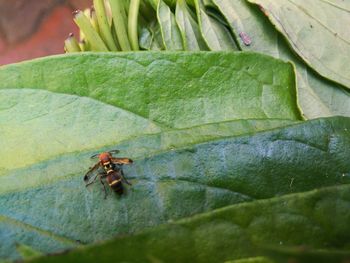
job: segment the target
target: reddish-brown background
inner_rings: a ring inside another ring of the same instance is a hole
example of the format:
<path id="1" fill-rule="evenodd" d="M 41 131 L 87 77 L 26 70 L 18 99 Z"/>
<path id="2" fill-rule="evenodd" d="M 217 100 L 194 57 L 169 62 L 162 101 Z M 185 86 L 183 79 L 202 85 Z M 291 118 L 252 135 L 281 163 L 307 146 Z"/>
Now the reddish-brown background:
<path id="1" fill-rule="evenodd" d="M 63 48 L 63 42 L 70 32 L 77 33 L 77 28 L 73 22 L 72 11 L 79 9 L 83 9 L 91 5 L 92 0 L 0 0 L 0 65 L 11 63 L 48 55 L 64 53 Z"/>

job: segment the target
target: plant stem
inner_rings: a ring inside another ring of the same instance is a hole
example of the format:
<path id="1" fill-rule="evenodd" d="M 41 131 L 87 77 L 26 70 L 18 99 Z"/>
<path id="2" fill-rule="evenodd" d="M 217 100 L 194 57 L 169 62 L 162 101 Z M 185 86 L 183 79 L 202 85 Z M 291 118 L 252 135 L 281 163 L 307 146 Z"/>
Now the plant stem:
<path id="1" fill-rule="evenodd" d="M 130 51 L 131 49 L 130 45 L 127 31 L 126 26 L 126 22 L 127 20 L 122 0 L 110 0 L 109 3 L 110 3 L 113 21 L 114 26 L 116 33 L 118 41 L 122 51 Z"/>
<path id="2" fill-rule="evenodd" d="M 100 31 L 97 19 L 96 12 L 94 8 L 91 8 L 90 15 L 90 20 L 92 25 L 96 32 L 100 34 Z"/>
<path id="3" fill-rule="evenodd" d="M 91 44 L 93 50 L 96 51 L 108 51 L 108 50 L 105 44 L 101 38 L 98 34 L 94 29 L 89 20 L 84 14 L 82 11 L 78 10 L 74 12 L 75 17 L 74 18 L 75 22 L 83 33 L 88 42 Z"/>
<path id="4" fill-rule="evenodd" d="M 117 51 L 117 48 L 114 42 L 110 29 L 107 18 L 104 2 L 104 0 L 94 0 L 93 2 L 99 27 L 102 38 L 108 47 L 110 51 Z"/>
<path id="5" fill-rule="evenodd" d="M 76 39 L 73 34 L 74 33 L 70 33 L 68 38 L 67 38 L 64 43 L 66 53 L 76 52 L 80 52 L 81 50 L 77 40 Z"/>
<path id="6" fill-rule="evenodd" d="M 90 51 L 90 49 L 85 40 L 81 40 L 80 42 L 79 40 L 79 46 L 82 52 Z"/>
<path id="7" fill-rule="evenodd" d="M 138 15 L 140 3 L 140 0 L 131 0 L 130 3 L 129 9 L 128 24 L 128 30 L 130 43 L 133 50 L 139 50 L 138 37 Z"/>

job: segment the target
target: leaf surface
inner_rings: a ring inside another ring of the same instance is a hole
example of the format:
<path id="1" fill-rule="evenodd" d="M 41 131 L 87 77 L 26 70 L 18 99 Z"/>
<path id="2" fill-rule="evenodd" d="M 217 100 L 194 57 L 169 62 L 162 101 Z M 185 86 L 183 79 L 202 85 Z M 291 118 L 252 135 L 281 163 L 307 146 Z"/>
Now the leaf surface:
<path id="1" fill-rule="evenodd" d="M 191 11 L 188 7 L 185 0 L 177 1 L 176 10 L 175 17 L 176 15 L 176 21 L 179 27 L 182 37 L 184 44 L 185 50 L 208 50 L 208 49 L 201 35 L 199 27 L 197 23 L 190 13 Z"/>
<path id="2" fill-rule="evenodd" d="M 276 247 L 286 247 L 296 245 L 311 246 L 317 248 L 324 247 L 326 241 L 327 247 L 341 249 L 349 246 L 350 234 L 350 227 L 348 223 L 350 219 L 350 185 L 345 185 L 315 190 L 310 192 L 302 193 L 230 206 L 169 224 L 129 237 L 120 237 L 106 243 L 60 255 L 37 259 L 32 262 L 97 262 L 108 262 L 115 254 L 115 248 L 118 247 L 118 257 L 114 259 L 118 262 L 190 262 L 223 262 L 229 260 L 249 257 L 253 254 L 257 254 L 256 245 L 263 244 L 269 244 Z M 332 214 L 332 220 L 327 216 Z"/>
<path id="3" fill-rule="evenodd" d="M 298 101 L 305 117 L 310 119 L 320 117 L 325 117 L 339 115 L 346 116 L 350 116 L 350 93 L 343 87 L 327 80 L 321 77 L 306 65 L 290 51 L 285 39 L 277 33 L 268 20 L 255 5 L 252 5 L 243 0 L 239 0 L 235 1 L 231 0 L 226 1 L 218 0 L 213 0 L 218 8 L 224 15 L 232 30 L 235 34 L 238 42 L 242 50 L 249 50 L 264 53 L 282 59 L 294 62 L 297 72 Z M 248 47 L 238 35 L 243 32 L 251 39 L 251 43 Z M 343 58 L 338 59 L 343 60 Z"/>
<path id="4" fill-rule="evenodd" d="M 269 0 L 247 0 L 250 2 L 258 5 L 262 8 L 264 13 L 281 33 L 286 37 L 286 39 L 295 52 L 311 67 L 321 75 L 329 79 L 339 83 L 350 89 L 350 67 L 348 60 L 350 57 L 350 34 L 348 29 L 344 25 L 350 24 L 350 9 L 349 4 L 340 4 L 336 2 L 321 0 L 313 1 L 291 0 L 283 0 L 279 1 Z"/>
<path id="5" fill-rule="evenodd" d="M 146 24 L 139 25 L 141 28 L 139 36 L 139 44 L 142 49 L 150 51 L 150 50 L 155 51 L 157 51 L 164 50 L 162 38 L 161 34 L 161 30 L 159 24 L 155 21 L 149 22 L 151 23 L 143 22 Z"/>
<path id="6" fill-rule="evenodd" d="M 293 120 L 248 120 L 208 124 L 186 129 L 164 131 L 154 123 L 142 117 L 125 110 L 90 99 L 73 95 L 60 94 L 38 89 L 1 89 L 0 94 L 2 103 L 0 113 L 1 156 L 0 161 L 0 207 L 4 208 L 15 204 L 17 197 L 21 199 L 20 203 L 26 206 L 32 201 L 40 212 L 32 218 L 47 218 L 48 222 L 39 224 L 25 223 L 23 219 L 18 220 L 13 217 L 4 216 L 1 211 L 0 235 L 7 243 L 1 244 L 0 257 L 5 258 L 17 259 L 28 254 L 28 246 L 33 247 L 32 251 L 39 251 L 43 253 L 50 253 L 79 245 L 81 241 L 79 236 L 75 239 L 65 237 L 62 233 L 53 231 L 62 223 L 62 228 L 69 225 L 68 229 L 75 228 L 69 220 L 79 215 L 69 210 L 73 199 L 65 198 L 61 208 L 59 198 L 64 196 L 67 191 L 72 198 L 70 191 L 79 193 L 88 198 L 90 193 L 85 191 L 81 178 L 91 164 L 89 157 L 94 153 L 115 148 L 117 143 L 122 152 L 136 158 L 141 158 L 154 152 L 167 150 L 217 138 L 254 132 L 291 124 Z M 59 213 L 48 219 L 46 212 L 48 207 L 51 212 Z M 75 184 L 70 178 L 73 174 L 77 175 Z M 60 212 L 63 207 L 68 207 L 64 212 L 64 217 Z M 213 197 L 212 201 L 213 205 L 220 199 Z M 101 236 L 96 235 L 97 238 L 106 238 L 102 232 Z M 224 203 L 232 199 L 225 200 L 221 199 Z M 99 188 L 94 191 L 100 193 Z M 223 192 L 223 196 L 230 195 Z M 47 191 L 44 195 L 43 188 Z M 102 146 L 106 147 L 97 150 Z"/>
<path id="7" fill-rule="evenodd" d="M 0 69 L 0 88 L 18 88 L 45 89 L 50 91 L 78 95 L 92 98 L 131 112 L 147 119 L 164 128 L 184 128 L 209 123 L 242 119 L 264 119 L 268 118 L 297 120 L 301 118 L 296 101 L 295 77 L 292 65 L 261 54 L 249 53 L 214 52 L 200 52 L 196 53 L 188 52 L 140 52 L 136 53 L 108 54 L 85 53 L 77 55 L 56 56 L 5 66 Z"/>
<path id="8" fill-rule="evenodd" d="M 163 130 L 148 120 L 118 108 L 87 98 L 70 95 L 53 93 L 44 90 L 22 89 L 0 90 L 0 96 L 5 106 L 0 113 L 0 132 L 2 139 L 0 157 L 0 175 L 6 172 L 29 166 L 65 155 L 74 154 L 78 152 L 90 152 L 103 147 L 110 151 L 117 144 L 119 149 L 125 154 L 138 158 L 195 144 L 225 137 L 229 137 L 258 132 L 297 123 L 296 121 L 271 119 L 267 120 L 239 120 L 201 125 L 183 129 Z M 33 184 L 29 181 L 24 181 L 20 185 L 3 182 L 0 186 L 0 191 L 18 190 Z M 80 165 L 76 165 L 78 169 L 82 169 Z M 69 163 L 68 169 L 73 164 Z M 13 118 L 14 114 L 19 118 Z M 20 138 L 21 144 L 17 144 Z M 22 180 L 27 176 L 23 175 Z M 50 174 L 44 177 L 49 178 Z"/>
<path id="9" fill-rule="evenodd" d="M 303 263 L 346 263 L 350 258 L 350 250 L 346 248 L 342 250 L 338 249 L 312 249 L 304 246 L 290 247 L 285 246 L 281 247 L 268 247 L 264 246 L 263 251 L 268 255 L 277 263 L 282 263 L 288 261 L 293 261 Z"/>
<path id="10" fill-rule="evenodd" d="M 214 51 L 227 50 L 237 50 L 236 45 L 229 31 L 222 24 L 211 17 L 205 12 L 205 8 L 202 0 L 194 0 L 197 16 L 199 27 L 202 34 L 203 38 L 210 50 Z"/>
<path id="11" fill-rule="evenodd" d="M 226 263 L 273 263 L 275 262 L 269 259 L 270 258 L 262 257 L 251 257 L 250 258 L 236 259 L 238 260 L 229 261 L 224 262 Z"/>
<path id="12" fill-rule="evenodd" d="M 34 234 L 41 236 L 41 232 L 50 233 L 56 239 L 32 243 L 27 241 L 27 232 L 18 232 L 14 237 L 13 242 L 21 242 L 40 252 L 50 252 L 48 244 L 55 243 L 57 238 L 69 241 L 65 246 L 79 245 L 77 241 L 85 243 L 111 238 L 117 234 L 132 233 L 172 220 L 232 204 L 308 190 L 324 186 L 350 183 L 349 173 L 350 169 L 348 160 L 350 145 L 349 137 L 350 121 L 345 118 L 333 118 L 292 125 L 255 134 L 218 140 L 192 145 L 191 139 L 187 140 L 188 145 L 183 148 L 161 153 L 155 151 L 156 147 L 167 149 L 167 143 L 159 144 L 158 136 L 148 134 L 143 141 L 139 138 L 93 151 L 74 152 L 22 168 L 10 170 L 0 176 L 0 214 L 4 217 L 7 224 L 12 221 L 19 222 L 36 230 Z M 94 152 L 100 152 L 107 149 L 120 149 L 135 161 L 132 166 L 123 168 L 125 175 L 133 184 L 121 198 L 116 198 L 111 192 L 105 201 L 102 187 L 97 183 L 86 189 L 82 180 L 83 175 L 93 163 L 89 158 Z M 192 133 L 189 129 L 176 135 L 176 131 L 165 132 L 160 141 L 176 142 L 183 132 Z M 206 128 L 196 127 L 192 134 L 199 134 L 198 130 Z M 144 157 L 144 153 L 153 151 L 154 155 Z M 204 132 L 203 141 L 207 140 L 208 133 Z M 238 123 L 238 127 L 244 123 Z M 20 184 L 16 183 L 20 178 Z M 210 124 L 208 130 L 210 135 Z"/>
<path id="13" fill-rule="evenodd" d="M 141 135 L 159 133 L 162 129 L 151 121 L 128 111 L 105 104 L 89 98 L 70 95 L 53 93 L 45 90 L 25 89 L 0 89 L 0 99 L 2 103 L 0 111 L 0 134 L 1 138 L 0 145 L 0 175 L 2 170 L 20 168 L 64 154 L 94 149 L 122 141 Z"/>
<path id="14" fill-rule="evenodd" d="M 183 41 L 180 31 L 176 22 L 175 16 L 172 12 L 170 8 L 161 0 L 158 1 L 157 12 L 157 16 L 160 27 L 164 45 L 166 50 L 173 50 L 177 51 L 184 50 Z"/>

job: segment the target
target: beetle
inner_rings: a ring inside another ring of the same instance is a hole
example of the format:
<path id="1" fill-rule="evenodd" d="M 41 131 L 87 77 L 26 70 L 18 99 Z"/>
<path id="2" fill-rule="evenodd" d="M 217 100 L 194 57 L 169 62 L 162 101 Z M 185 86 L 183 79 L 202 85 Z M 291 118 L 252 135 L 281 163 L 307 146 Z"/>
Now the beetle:
<path id="1" fill-rule="evenodd" d="M 86 187 L 94 183 L 98 177 L 103 186 L 105 193 L 105 199 L 107 195 L 107 191 L 103 179 L 105 179 L 112 190 L 119 195 L 123 194 L 124 190 L 122 182 L 124 182 L 129 185 L 131 185 L 124 176 L 123 169 L 122 171 L 122 166 L 126 164 L 132 164 L 134 160 L 127 158 L 119 158 L 113 157 L 113 154 L 119 153 L 119 150 L 111 150 L 113 151 L 99 153 L 94 155 L 90 157 L 93 158 L 99 157 L 99 161 L 92 167 L 89 170 L 84 176 L 84 180 L 86 184 Z M 102 168 L 102 171 L 98 172 L 99 169 Z"/>

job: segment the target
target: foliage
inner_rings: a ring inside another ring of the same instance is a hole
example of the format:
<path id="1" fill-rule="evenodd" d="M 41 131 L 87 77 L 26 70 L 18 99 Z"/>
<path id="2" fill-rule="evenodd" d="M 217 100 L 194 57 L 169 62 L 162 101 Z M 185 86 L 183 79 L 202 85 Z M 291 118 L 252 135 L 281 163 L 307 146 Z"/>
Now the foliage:
<path id="1" fill-rule="evenodd" d="M 306 3 L 299 1 L 221 0 L 167 1 L 157 0 L 139 1 L 94 0 L 94 8 L 75 12 L 74 18 L 81 31 L 80 42 L 72 34 L 65 42 L 66 52 L 101 51 L 43 58 L 0 68 L 0 134 L 1 138 L 0 169 L 0 260 L 28 259 L 37 262 L 107 262 L 112 258 L 121 262 L 342 262 L 349 260 L 350 220 L 350 168 L 348 159 L 350 146 L 350 113 L 348 74 L 349 40 L 343 26 L 349 19 L 349 6 L 344 2 L 319 0 Z M 106 200 L 98 182 L 87 189 L 81 179 L 93 162 L 89 157 L 93 154 L 118 148 L 124 156 L 134 159 L 134 164 L 123 168 L 125 175 L 133 183 L 120 198 L 110 192 Z M 70 252 L 54 256 L 41 256 L 72 248 Z M 334 117 L 301 121 L 326 116 Z"/>

